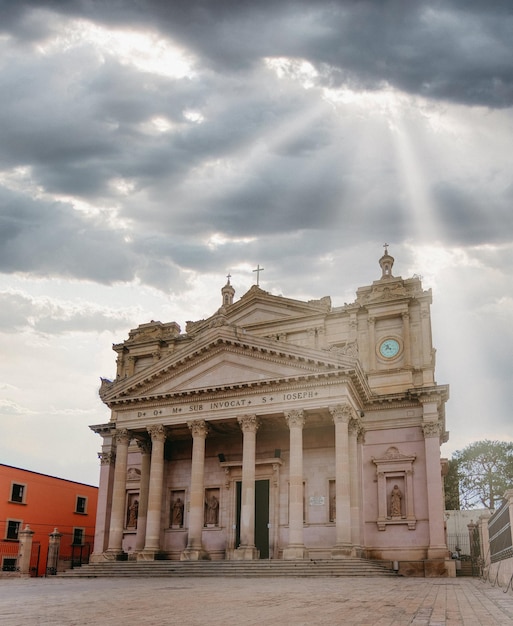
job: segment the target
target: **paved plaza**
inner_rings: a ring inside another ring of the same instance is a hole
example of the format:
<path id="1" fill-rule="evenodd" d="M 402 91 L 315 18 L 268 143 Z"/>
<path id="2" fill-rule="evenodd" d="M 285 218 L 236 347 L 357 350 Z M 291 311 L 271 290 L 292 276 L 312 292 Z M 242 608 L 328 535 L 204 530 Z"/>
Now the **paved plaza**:
<path id="1" fill-rule="evenodd" d="M 46 579 L 0 579 L 0 625 L 5 626 L 70 626 L 74 625 L 123 626 L 163 625 L 204 626 L 282 625 L 287 626 L 347 625 L 372 626 L 457 626 L 485 626 L 513 624 L 513 595 L 478 579 L 338 578 L 267 578 L 263 579 L 199 578 L 133 578 L 71 579 L 50 578 Z"/>

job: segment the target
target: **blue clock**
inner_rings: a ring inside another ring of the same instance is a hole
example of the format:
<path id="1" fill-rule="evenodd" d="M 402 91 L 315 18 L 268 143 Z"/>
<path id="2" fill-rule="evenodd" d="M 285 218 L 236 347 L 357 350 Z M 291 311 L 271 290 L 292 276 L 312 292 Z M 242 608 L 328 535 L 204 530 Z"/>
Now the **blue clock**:
<path id="1" fill-rule="evenodd" d="M 380 344 L 379 351 L 381 355 L 386 358 L 391 358 L 396 357 L 400 350 L 400 346 L 398 341 L 394 339 L 386 339 Z"/>

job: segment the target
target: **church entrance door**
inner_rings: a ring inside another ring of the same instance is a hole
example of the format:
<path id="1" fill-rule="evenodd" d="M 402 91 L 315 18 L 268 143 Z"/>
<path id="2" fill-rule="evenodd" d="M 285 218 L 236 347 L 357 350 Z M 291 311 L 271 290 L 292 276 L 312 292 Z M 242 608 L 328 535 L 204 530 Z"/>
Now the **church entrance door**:
<path id="1" fill-rule="evenodd" d="M 269 497 L 270 493 L 269 480 L 255 480 L 255 526 L 254 530 L 255 536 L 255 546 L 259 551 L 260 559 L 269 559 Z M 236 547 L 240 546 L 241 499 L 242 483 L 237 480 L 236 487 Z"/>

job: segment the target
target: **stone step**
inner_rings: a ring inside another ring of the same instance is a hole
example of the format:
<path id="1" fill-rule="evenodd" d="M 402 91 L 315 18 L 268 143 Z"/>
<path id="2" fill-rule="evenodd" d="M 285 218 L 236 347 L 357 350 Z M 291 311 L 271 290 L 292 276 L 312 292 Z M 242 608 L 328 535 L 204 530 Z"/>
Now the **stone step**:
<path id="1" fill-rule="evenodd" d="M 165 561 L 116 561 L 90 564 L 57 574 L 62 577 L 211 577 L 215 576 L 226 577 L 257 577 L 276 576 L 303 577 L 324 576 L 328 577 L 355 576 L 395 576 L 390 564 L 362 559 L 338 559 L 336 560 L 287 561 L 280 560 L 270 561 Z"/>

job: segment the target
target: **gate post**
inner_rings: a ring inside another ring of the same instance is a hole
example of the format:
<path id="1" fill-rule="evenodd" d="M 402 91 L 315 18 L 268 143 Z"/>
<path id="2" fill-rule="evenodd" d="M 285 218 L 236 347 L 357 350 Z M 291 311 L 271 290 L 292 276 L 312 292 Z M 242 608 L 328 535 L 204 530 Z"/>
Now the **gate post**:
<path id="1" fill-rule="evenodd" d="M 48 553 L 46 573 L 48 575 L 56 575 L 58 566 L 58 560 L 61 540 L 62 534 L 58 532 L 56 527 L 53 532 L 49 534 L 49 540 Z"/>
<path id="2" fill-rule="evenodd" d="M 28 523 L 24 530 L 19 532 L 19 540 L 18 561 L 17 568 L 21 575 L 30 576 L 30 567 L 32 548 L 32 544 L 34 532 L 30 529 Z"/>

